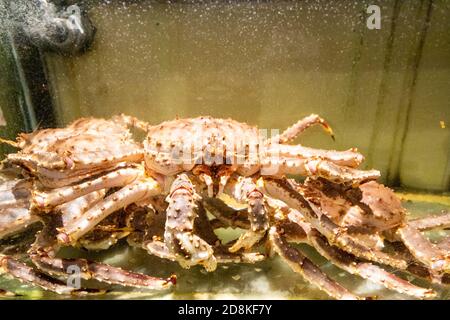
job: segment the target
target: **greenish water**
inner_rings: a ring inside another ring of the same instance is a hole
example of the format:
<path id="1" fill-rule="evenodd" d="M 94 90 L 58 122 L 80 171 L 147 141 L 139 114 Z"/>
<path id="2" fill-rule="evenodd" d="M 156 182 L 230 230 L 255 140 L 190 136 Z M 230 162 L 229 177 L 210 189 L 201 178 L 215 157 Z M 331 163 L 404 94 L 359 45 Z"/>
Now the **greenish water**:
<path id="1" fill-rule="evenodd" d="M 183 269 L 173 262 L 163 260 L 149 255 L 143 250 L 130 247 L 123 242 L 106 251 L 84 253 L 73 249 L 62 252 L 62 256 L 69 257 L 84 257 L 155 276 L 167 277 L 174 272 L 179 279 L 175 288 L 162 292 L 153 292 L 127 288 L 116 286 L 106 287 L 102 284 L 91 282 L 83 284 L 92 287 L 111 289 L 107 294 L 85 297 L 72 297 L 56 295 L 22 283 L 6 276 L 0 277 L 0 288 L 21 295 L 14 297 L 3 297 L 3 299 L 330 299 L 327 295 L 302 279 L 299 274 L 295 274 L 278 256 L 253 265 L 237 264 L 220 265 L 215 272 L 208 273 L 198 266 L 188 270 Z M 335 267 L 317 254 L 315 250 L 305 245 L 300 245 L 304 252 L 330 276 L 356 294 L 367 296 L 376 296 L 380 299 L 410 299 L 409 296 L 402 295 L 371 282 L 349 274 Z M 450 196 L 427 195 L 414 193 L 398 193 L 404 200 L 404 204 L 410 213 L 410 219 L 450 209 Z M 437 299 L 450 299 L 450 289 L 432 285 L 427 282 L 402 273 L 395 273 L 418 285 L 426 287 L 433 287 L 439 294 Z M 219 229 L 221 238 L 230 238 L 234 235 L 230 231 Z M 438 231 L 430 234 L 431 238 L 442 237 L 447 231 Z"/>

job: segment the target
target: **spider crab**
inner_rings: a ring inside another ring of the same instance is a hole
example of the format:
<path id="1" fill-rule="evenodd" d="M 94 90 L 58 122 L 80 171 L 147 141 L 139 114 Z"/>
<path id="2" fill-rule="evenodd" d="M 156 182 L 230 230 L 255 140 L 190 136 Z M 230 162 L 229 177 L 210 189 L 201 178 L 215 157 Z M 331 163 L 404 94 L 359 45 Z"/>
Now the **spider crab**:
<path id="1" fill-rule="evenodd" d="M 8 155 L 4 167 L 21 167 L 23 177 L 15 182 L 6 182 L 2 187 L 0 236 L 13 233 L 37 221 L 44 222 L 44 227 L 29 250 L 30 257 L 36 266 L 46 274 L 66 276 L 66 265 L 79 265 L 84 277 L 117 284 L 165 289 L 175 282 L 174 277 L 160 279 L 81 259 L 66 260 L 55 257 L 60 246 L 92 245 L 89 240 L 95 239 L 99 229 L 110 218 L 132 207 L 164 212 L 164 222 L 158 229 L 133 211 L 128 222 L 132 232 L 128 242 L 146 249 L 150 254 L 175 261 L 185 268 L 200 264 L 208 271 L 216 270 L 217 263 L 260 261 L 261 255 L 253 251 L 263 240 L 295 270 L 335 298 L 359 298 L 328 277 L 296 248 L 288 245 L 288 241 L 306 241 L 339 267 L 385 285 L 389 288 L 423 298 L 432 296 L 434 292 L 413 285 L 380 268 L 371 262 L 384 264 L 430 277 L 434 282 L 445 282 L 449 262 L 445 249 L 432 244 L 421 236 L 420 229 L 449 226 L 447 216 L 411 223 L 405 222 L 404 210 L 388 189 L 374 182 L 380 175 L 378 171 L 357 169 L 364 157 L 355 150 L 331 151 L 287 144 L 310 126 L 319 124 L 332 135 L 330 126 L 316 114 L 306 117 L 278 135 L 267 139 L 257 128 L 236 121 L 203 117 L 169 121 L 153 126 L 123 114 L 111 119 L 80 119 L 65 128 L 43 130 L 20 136 L 16 142 L 4 141 L 20 148 L 19 152 Z M 29 267 L 7 256 L 1 256 L 3 270 L 21 279 L 58 292 L 72 292 L 73 288 L 51 282 Z M 222 224 L 241 227 L 246 230 L 230 247 L 218 244 L 212 229 Z M 385 237 L 404 244 L 401 257 L 383 252 L 380 248 Z M 218 198 L 224 194 L 247 207 L 244 212 L 235 212 Z M 119 227 L 105 236 L 108 244 L 130 234 Z M 131 136 L 130 127 L 141 129 L 147 135 L 142 145 Z M 295 174 L 308 177 L 305 184 L 297 184 L 287 178 L 286 174 Z M 205 207 L 217 217 L 215 225 L 205 217 Z M 332 195 L 327 193 L 329 184 L 338 190 Z M 364 196 L 352 195 L 359 192 Z"/>

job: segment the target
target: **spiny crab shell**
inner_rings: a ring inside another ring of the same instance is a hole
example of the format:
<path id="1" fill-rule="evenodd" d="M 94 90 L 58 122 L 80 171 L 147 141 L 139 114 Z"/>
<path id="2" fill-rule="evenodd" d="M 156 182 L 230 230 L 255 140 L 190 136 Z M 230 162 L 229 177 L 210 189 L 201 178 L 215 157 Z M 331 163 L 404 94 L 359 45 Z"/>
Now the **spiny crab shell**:
<path id="1" fill-rule="evenodd" d="M 209 117 L 200 117 L 192 119 L 181 119 L 169 121 L 149 128 L 144 145 L 146 165 L 152 170 L 165 175 L 172 175 L 184 171 L 190 171 L 198 164 L 204 164 L 208 166 L 227 164 L 242 164 L 243 166 L 238 169 L 238 173 L 250 175 L 259 169 L 255 164 L 259 162 L 260 146 L 262 150 L 264 140 L 257 128 L 229 119 L 217 119 Z M 250 168 L 250 164 L 255 165 Z M 244 170 L 244 166 L 249 167 Z"/>

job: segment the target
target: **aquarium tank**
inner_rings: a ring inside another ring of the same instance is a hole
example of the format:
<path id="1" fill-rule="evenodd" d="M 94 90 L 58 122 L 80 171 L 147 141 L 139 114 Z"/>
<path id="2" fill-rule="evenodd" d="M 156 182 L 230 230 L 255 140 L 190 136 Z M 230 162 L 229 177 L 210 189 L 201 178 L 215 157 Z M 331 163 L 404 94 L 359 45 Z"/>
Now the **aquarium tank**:
<path id="1" fill-rule="evenodd" d="M 305 0 L 289 1 L 41 0 L 0 0 L 0 156 L 2 161 L 0 191 L 0 299 L 367 299 L 450 299 L 450 257 L 450 0 Z"/>

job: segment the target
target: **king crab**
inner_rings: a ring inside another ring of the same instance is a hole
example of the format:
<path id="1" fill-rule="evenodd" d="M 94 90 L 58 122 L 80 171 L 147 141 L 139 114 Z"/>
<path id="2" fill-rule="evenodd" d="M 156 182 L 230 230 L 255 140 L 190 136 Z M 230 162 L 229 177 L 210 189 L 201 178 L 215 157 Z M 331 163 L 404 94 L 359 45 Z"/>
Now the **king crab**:
<path id="1" fill-rule="evenodd" d="M 401 269 L 408 269 L 405 260 L 371 248 L 374 240 L 382 233 L 403 241 L 418 266 L 438 282 L 448 270 L 448 258 L 424 239 L 418 240 L 418 229 L 410 224 L 403 226 L 404 212 L 392 198 L 381 207 L 369 200 L 363 203 L 370 209 L 361 220 L 354 207 L 347 204 L 347 195 L 330 199 L 315 182 L 320 181 L 350 190 L 362 190 L 380 176 L 377 170 L 357 170 L 364 157 L 354 149 L 343 151 L 328 151 L 287 144 L 311 125 L 318 124 L 332 134 L 329 124 L 316 115 L 306 117 L 275 137 L 264 139 L 257 128 L 230 119 L 226 120 L 206 117 L 168 121 L 155 126 L 124 115 L 110 119 L 81 119 L 62 129 L 47 129 L 20 136 L 17 142 L 5 141 L 19 148 L 19 152 L 8 155 L 5 167 L 22 167 L 26 177 L 18 182 L 29 185 L 27 195 L 16 197 L 17 188 L 5 183 L 5 208 L 0 214 L 7 216 L 23 214 L 24 226 L 39 219 L 45 225 L 29 252 L 33 263 L 46 274 L 64 276 L 66 264 L 79 265 L 84 277 L 111 283 L 164 289 L 174 283 L 174 277 L 159 279 L 84 260 L 64 260 L 55 257 L 59 246 L 86 245 L 104 221 L 116 213 L 133 206 L 165 211 L 163 230 L 156 232 L 150 223 L 141 233 L 134 231 L 130 242 L 159 257 L 176 261 L 185 268 L 199 264 L 209 271 L 215 270 L 218 262 L 257 262 L 261 256 L 250 251 L 267 236 L 268 242 L 294 269 L 336 298 L 358 298 L 330 279 L 296 249 L 287 245 L 286 240 L 305 238 L 331 260 L 334 253 L 342 258 L 338 265 L 350 272 L 362 274 L 362 264 L 365 277 L 383 283 L 388 287 L 423 298 L 431 296 L 432 291 L 413 286 L 367 261 L 385 264 Z M 244 214 L 233 213 L 226 221 L 246 225 L 246 231 L 229 247 L 216 245 L 211 226 L 195 228 L 206 205 L 223 219 L 216 208 L 226 208 L 216 201 L 223 193 L 247 207 Z M 7 256 L 1 256 L 3 270 L 16 277 L 58 292 L 72 291 L 64 287 L 55 288 L 50 281 L 43 283 L 34 270 Z M 320 202 L 325 201 L 331 208 L 343 201 L 348 213 L 340 220 Z M 129 129 L 130 125 L 147 133 L 143 145 L 135 142 Z M 309 177 L 305 185 L 295 184 L 285 177 L 287 173 Z M 6 218 L 5 229 L 11 234 L 14 223 Z M 290 211 L 294 212 L 275 220 L 275 212 Z M 283 223 L 295 231 L 287 239 Z M 383 187 L 373 187 L 370 192 L 385 194 Z M 119 231 L 111 233 L 117 238 L 127 236 Z M 159 205 L 165 197 L 166 205 Z"/>

